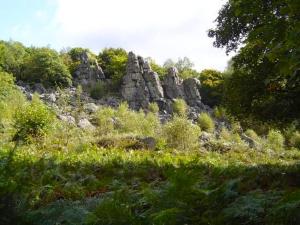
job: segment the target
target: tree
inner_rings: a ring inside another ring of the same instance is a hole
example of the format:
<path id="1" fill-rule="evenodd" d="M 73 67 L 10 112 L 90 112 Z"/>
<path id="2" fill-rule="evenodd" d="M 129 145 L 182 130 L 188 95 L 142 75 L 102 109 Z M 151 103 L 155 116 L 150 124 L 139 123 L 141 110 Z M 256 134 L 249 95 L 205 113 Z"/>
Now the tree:
<path id="1" fill-rule="evenodd" d="M 27 50 L 21 43 L 12 41 L 7 42 L 3 41 L 0 41 L 0 70 L 2 69 L 3 71 L 14 74 L 17 78 L 20 75 L 24 61 L 24 59 L 27 54 Z"/>
<path id="2" fill-rule="evenodd" d="M 127 53 L 124 49 L 120 48 L 105 48 L 100 54 L 99 52 L 98 59 L 99 63 L 102 68 L 105 75 L 112 80 L 113 86 L 114 89 L 118 89 L 120 87 L 122 79 L 126 72 L 126 65 L 128 58 Z"/>
<path id="3" fill-rule="evenodd" d="M 21 75 L 20 79 L 28 82 L 38 82 L 42 83 L 46 86 L 67 86 L 71 84 L 71 76 L 69 71 L 67 67 L 63 62 L 58 53 L 54 50 L 47 48 L 31 48 L 27 57 L 25 58 L 23 68 L 24 66 L 24 70 Z"/>
<path id="4" fill-rule="evenodd" d="M 151 67 L 152 70 L 156 72 L 159 76 L 161 78 L 163 78 L 164 74 L 165 76 L 167 72 L 167 68 L 164 66 L 162 66 L 156 63 L 155 60 L 150 57 L 147 57 L 146 59 Z"/>
<path id="5" fill-rule="evenodd" d="M 210 37 L 215 38 L 214 46 L 219 47 L 225 47 L 227 53 L 237 50 L 242 45 L 237 54 L 232 60 L 233 72 L 226 82 L 227 101 L 231 106 L 235 105 L 240 107 L 229 108 L 235 113 L 240 114 L 252 114 L 263 119 L 288 119 L 299 118 L 300 112 L 296 109 L 300 107 L 299 94 L 300 79 L 298 77 L 300 66 L 300 21 L 300 2 L 296 0 L 229 0 L 220 11 L 216 21 L 217 24 L 215 28 L 210 30 L 208 34 Z"/>
<path id="6" fill-rule="evenodd" d="M 220 104 L 222 99 L 223 92 L 223 88 L 224 80 L 223 73 L 219 71 L 211 69 L 206 69 L 202 71 L 201 72 L 199 78 L 201 82 L 201 93 L 202 101 L 206 104 L 212 107 Z"/>
<path id="7" fill-rule="evenodd" d="M 194 63 L 187 57 L 183 57 L 185 58 L 177 58 L 179 59 L 175 62 L 171 59 L 167 59 L 163 65 L 163 67 L 167 69 L 171 67 L 176 67 L 178 71 L 179 77 L 181 77 L 183 79 L 194 77 L 198 77 L 199 75 L 199 73 L 194 69 Z"/>

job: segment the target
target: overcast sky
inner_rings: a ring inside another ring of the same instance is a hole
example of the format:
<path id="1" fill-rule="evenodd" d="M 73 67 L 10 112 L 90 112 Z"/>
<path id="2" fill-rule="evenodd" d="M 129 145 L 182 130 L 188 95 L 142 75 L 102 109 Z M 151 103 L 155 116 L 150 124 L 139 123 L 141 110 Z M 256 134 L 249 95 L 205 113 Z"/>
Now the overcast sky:
<path id="1" fill-rule="evenodd" d="M 179 57 L 187 56 L 195 63 L 196 69 L 214 68 L 221 70 L 225 69 L 229 58 L 225 53 L 224 49 L 215 49 L 212 44 L 213 40 L 207 37 L 207 31 L 214 26 L 213 22 L 222 6 L 226 1 L 220 0 L 106 0 L 0 0 L 0 39 L 20 41 L 26 45 L 49 46 L 58 50 L 64 47 L 82 47 L 89 48 L 96 53 L 106 47 L 121 47 L 129 51 L 133 51 L 145 57 L 151 57 L 161 64 L 170 57 L 175 60 Z"/>

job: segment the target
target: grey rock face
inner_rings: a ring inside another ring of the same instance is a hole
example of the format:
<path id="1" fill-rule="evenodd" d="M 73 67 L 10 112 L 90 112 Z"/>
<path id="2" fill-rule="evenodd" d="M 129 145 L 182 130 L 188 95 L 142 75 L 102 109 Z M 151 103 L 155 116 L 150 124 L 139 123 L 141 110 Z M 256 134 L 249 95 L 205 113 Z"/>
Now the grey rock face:
<path id="1" fill-rule="evenodd" d="M 201 98 L 199 90 L 200 86 L 200 81 L 197 79 L 193 78 L 189 78 L 183 81 L 183 86 L 185 95 L 185 99 L 188 104 L 188 105 L 193 106 L 200 106 L 201 104 Z"/>
<path id="2" fill-rule="evenodd" d="M 146 83 L 143 77 L 142 71 L 140 67 L 138 59 L 134 53 L 130 52 L 128 56 L 128 61 L 126 70 L 126 74 L 123 78 L 123 81 L 121 89 L 121 93 L 122 97 L 126 100 L 131 108 L 135 109 L 146 108 L 149 103 L 150 96 L 149 91 L 146 85 Z"/>
<path id="3" fill-rule="evenodd" d="M 99 107 L 94 103 L 88 103 L 84 105 L 84 108 L 87 113 L 92 114 L 90 113 L 95 113 L 98 109 Z"/>
<path id="4" fill-rule="evenodd" d="M 75 60 L 76 60 L 80 63 L 73 74 L 74 80 L 75 85 L 81 84 L 82 85 L 86 85 L 94 83 L 102 79 L 105 79 L 105 76 L 101 68 L 98 64 L 97 61 L 93 62 L 93 65 L 91 65 L 87 52 L 83 52 L 83 53 L 77 56 Z"/>
<path id="5" fill-rule="evenodd" d="M 146 70 L 144 66 L 144 70 L 143 77 L 146 83 L 146 85 L 149 91 L 150 97 L 150 101 L 156 101 L 163 98 L 164 96 L 163 89 L 160 82 L 159 77 L 157 73 L 151 70 L 150 65 L 147 63 L 144 64 L 148 66 L 148 68 Z"/>
<path id="6" fill-rule="evenodd" d="M 177 69 L 174 67 L 169 68 L 168 73 L 164 78 L 163 83 L 160 82 L 158 74 L 152 70 L 148 62 L 141 57 L 134 54 L 135 53 L 129 52 L 126 73 L 123 79 L 121 90 L 122 97 L 126 100 L 131 108 L 135 109 L 146 108 L 149 102 L 157 102 L 161 112 L 172 113 L 172 101 L 177 98 L 181 98 L 186 100 L 187 104 L 193 107 L 203 108 L 203 104 L 201 102 L 201 98 L 199 90 L 200 84 L 199 80 L 191 78 L 184 81 L 179 78 Z"/>
<path id="7" fill-rule="evenodd" d="M 75 118 L 69 115 L 58 115 L 58 118 L 63 121 L 69 124 L 74 125 L 75 125 Z"/>
<path id="8" fill-rule="evenodd" d="M 94 129 L 95 127 L 91 124 L 89 120 L 85 118 L 81 119 L 80 119 L 78 123 L 78 127 L 82 128 L 83 129 Z"/>
<path id="9" fill-rule="evenodd" d="M 184 98 L 183 88 L 182 84 L 182 80 L 179 78 L 177 69 L 175 67 L 171 67 L 170 69 L 169 67 L 168 73 L 165 77 L 163 81 L 163 85 L 165 96 L 166 98 L 171 99 L 180 98 Z"/>

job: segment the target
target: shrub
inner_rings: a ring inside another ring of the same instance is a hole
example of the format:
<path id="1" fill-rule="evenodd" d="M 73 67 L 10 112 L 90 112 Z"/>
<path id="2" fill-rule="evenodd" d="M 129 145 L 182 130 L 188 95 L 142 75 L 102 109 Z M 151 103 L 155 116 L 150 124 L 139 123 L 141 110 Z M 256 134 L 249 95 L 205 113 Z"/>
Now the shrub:
<path id="1" fill-rule="evenodd" d="M 208 113 L 201 113 L 198 118 L 197 122 L 200 127 L 203 131 L 212 132 L 214 132 L 215 128 L 215 124 L 213 120 Z"/>
<path id="2" fill-rule="evenodd" d="M 213 113 L 214 117 L 218 119 L 223 120 L 227 119 L 227 113 L 225 108 L 220 106 L 216 106 L 218 107 L 215 107 Z"/>
<path id="3" fill-rule="evenodd" d="M 233 133 L 228 130 L 229 129 L 223 128 L 222 129 L 220 133 L 219 138 L 229 142 L 232 142 L 237 144 L 241 144 L 242 142 L 241 138 L 238 133 Z"/>
<path id="4" fill-rule="evenodd" d="M 187 106 L 186 102 L 182 99 L 175 99 L 172 106 L 173 110 L 173 113 L 179 116 L 184 116 L 182 117 L 186 116 L 187 112 Z"/>
<path id="5" fill-rule="evenodd" d="M 106 94 L 108 90 L 106 84 L 104 82 L 100 81 L 96 83 L 90 88 L 90 96 L 95 99 L 101 99 Z"/>
<path id="6" fill-rule="evenodd" d="M 245 132 L 246 135 L 254 140 L 259 140 L 260 138 L 259 137 L 254 130 L 250 129 L 247 129 Z"/>
<path id="7" fill-rule="evenodd" d="M 38 139 L 43 137 L 48 131 L 54 121 L 54 115 L 48 109 L 40 100 L 37 96 L 34 96 L 32 102 L 31 102 L 22 108 L 18 110 L 15 116 L 15 120 L 14 127 L 16 128 L 16 132 L 14 140 L 21 140 L 29 143 L 33 139 Z"/>
<path id="8" fill-rule="evenodd" d="M 113 132 L 114 130 L 114 120 L 115 110 L 110 107 L 104 107 L 97 111 L 95 119 L 95 121 L 98 126 L 97 130 L 99 135 L 106 135 Z"/>
<path id="9" fill-rule="evenodd" d="M 136 112 L 129 109 L 127 103 L 122 103 L 117 110 L 115 115 L 116 123 L 116 128 L 118 132 L 125 133 L 134 133 L 138 135 L 147 136 L 154 136 L 159 128 L 160 124 L 158 117 L 154 114 L 149 112 L 146 116 L 143 111 Z"/>
<path id="10" fill-rule="evenodd" d="M 270 130 L 267 136 L 267 140 L 268 144 L 271 148 L 275 150 L 279 150 L 283 148 L 284 146 L 284 142 L 285 140 L 283 136 L 280 131 L 274 130 Z"/>
<path id="11" fill-rule="evenodd" d="M 98 131 L 100 135 L 106 135 L 110 133 L 129 134 L 133 134 L 143 136 L 155 136 L 158 132 L 160 127 L 160 123 L 159 119 L 157 115 L 151 112 L 146 114 L 142 111 L 136 112 L 129 109 L 127 103 L 122 103 L 117 109 L 113 109 L 109 107 L 101 108 L 96 114 L 95 120 L 98 126 Z"/>
<path id="12" fill-rule="evenodd" d="M 154 103 L 149 103 L 148 108 L 149 111 L 156 114 L 157 113 L 159 112 L 159 108 L 157 104 L 158 103 L 152 102 Z"/>
<path id="13" fill-rule="evenodd" d="M 290 142 L 291 146 L 296 148 L 300 149 L 300 132 L 297 131 L 293 133 L 290 139 Z"/>
<path id="14" fill-rule="evenodd" d="M 195 148 L 199 146 L 199 142 L 200 128 L 192 123 L 191 121 L 183 117 L 175 116 L 173 119 L 165 124 L 162 131 L 163 135 L 166 140 L 168 146 L 179 150 L 190 150 Z"/>

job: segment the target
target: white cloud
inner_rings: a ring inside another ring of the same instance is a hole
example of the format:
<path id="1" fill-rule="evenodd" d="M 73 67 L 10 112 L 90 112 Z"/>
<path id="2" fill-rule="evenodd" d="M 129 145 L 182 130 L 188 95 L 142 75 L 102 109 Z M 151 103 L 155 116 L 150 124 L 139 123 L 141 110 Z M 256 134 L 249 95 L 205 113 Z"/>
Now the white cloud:
<path id="1" fill-rule="evenodd" d="M 57 11 L 53 22 L 57 25 L 58 29 L 56 31 L 61 46 L 81 46 L 90 48 L 97 52 L 105 47 L 122 47 L 128 50 L 134 51 L 144 56 L 150 56 L 161 63 L 168 58 L 178 59 L 176 58 L 186 56 L 194 61 L 198 69 L 211 68 L 224 69 L 228 59 L 223 50 L 213 48 L 212 41 L 207 36 L 207 30 L 213 26 L 212 22 L 215 18 L 224 1 L 220 0 L 202 1 L 198 0 L 107 0 L 57 0 Z"/>

